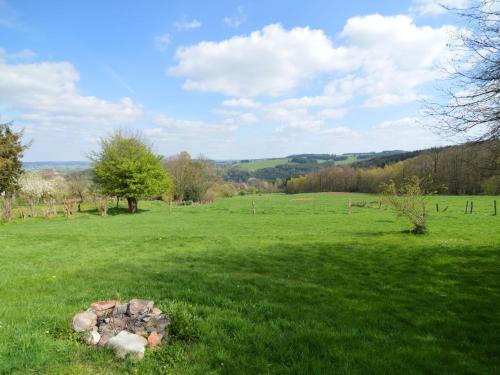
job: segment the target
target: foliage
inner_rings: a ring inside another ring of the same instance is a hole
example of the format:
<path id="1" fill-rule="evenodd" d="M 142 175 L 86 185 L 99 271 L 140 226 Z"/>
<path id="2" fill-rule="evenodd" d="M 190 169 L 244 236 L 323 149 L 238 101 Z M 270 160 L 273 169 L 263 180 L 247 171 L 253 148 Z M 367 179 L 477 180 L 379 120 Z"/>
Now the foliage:
<path id="1" fill-rule="evenodd" d="M 133 213 L 137 211 L 137 199 L 157 195 L 161 195 L 169 190 L 171 186 L 171 179 L 161 163 L 161 158 L 153 153 L 150 146 L 137 135 L 128 135 L 119 131 L 108 138 L 101 139 L 100 150 L 91 154 L 92 168 L 97 183 L 102 192 L 108 195 L 127 198 L 129 205 L 129 210 Z"/>
<path id="2" fill-rule="evenodd" d="M 82 211 L 81 210 L 81 205 L 84 201 L 89 192 L 91 181 L 90 174 L 86 171 L 72 171 L 65 176 L 66 183 L 67 187 L 67 191 L 69 196 L 76 199 L 78 203 L 78 212 Z"/>
<path id="3" fill-rule="evenodd" d="M 500 141 L 491 141 L 457 146 L 431 149 L 421 152 L 415 157 L 378 167 L 366 168 L 356 168 L 352 166 L 339 166 L 332 168 L 325 168 L 305 176 L 292 178 L 286 184 L 286 193 L 295 193 L 329 191 L 337 191 L 379 193 L 381 185 L 392 180 L 398 185 L 402 183 L 408 176 L 418 176 L 422 181 L 422 189 L 426 192 L 436 192 L 440 194 L 473 194 L 490 193 L 496 190 L 495 186 L 500 170 L 500 163 L 496 156 L 500 154 Z"/>
<path id="4" fill-rule="evenodd" d="M 29 144 L 23 144 L 22 141 L 23 132 L 21 131 L 17 132 L 13 131 L 10 124 L 0 124 L 0 195 L 4 194 L 11 195 L 18 189 L 18 178 L 22 175 L 23 171 L 21 159 L 22 159 L 23 153 L 29 146 Z"/>
<path id="5" fill-rule="evenodd" d="M 239 168 L 230 168 L 226 170 L 225 171 L 224 176 L 224 180 L 239 183 L 245 182 L 251 177 L 251 173 L 249 171 Z"/>
<path id="6" fill-rule="evenodd" d="M 174 184 L 174 198 L 180 201 L 187 200 L 198 201 L 202 201 L 204 195 L 208 189 L 212 180 L 215 178 L 215 171 L 213 163 L 202 157 L 196 159 L 192 159 L 188 152 L 182 152 L 179 154 L 171 157 L 166 160 L 165 166 L 172 177 Z"/>
<path id="7" fill-rule="evenodd" d="M 289 164 L 279 165 L 272 168 L 265 168 L 257 170 L 253 173 L 256 178 L 270 181 L 274 181 L 278 178 L 285 180 L 287 180 L 294 176 L 298 176 L 312 172 L 317 170 L 320 168 L 318 163 L 307 163 L 303 164 L 297 163 L 287 163 Z"/>
<path id="8" fill-rule="evenodd" d="M 37 201 L 44 198 L 56 195 L 56 184 L 55 180 L 49 180 L 45 179 L 38 173 L 25 173 L 20 177 L 19 181 L 20 189 L 20 193 L 24 196 L 30 199 L 33 199 Z"/>
<path id="9" fill-rule="evenodd" d="M 415 176 L 406 179 L 399 189 L 397 189 L 394 181 L 390 181 L 383 189 L 383 202 L 390 205 L 396 212 L 399 216 L 403 216 L 409 219 L 413 226 L 413 233 L 418 234 L 423 234 L 427 232 L 427 228 L 426 219 L 427 215 L 426 210 L 426 206 L 427 200 L 421 188 L 421 182 L 419 178 Z"/>

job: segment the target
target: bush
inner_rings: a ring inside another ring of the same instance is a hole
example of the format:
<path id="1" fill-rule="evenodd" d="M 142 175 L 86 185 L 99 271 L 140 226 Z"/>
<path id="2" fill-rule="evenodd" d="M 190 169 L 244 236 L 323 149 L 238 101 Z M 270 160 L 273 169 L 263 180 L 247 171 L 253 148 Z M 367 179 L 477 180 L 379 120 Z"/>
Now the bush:
<path id="1" fill-rule="evenodd" d="M 482 182 L 482 189 L 485 195 L 496 195 L 500 193 L 500 176 L 493 176 L 488 179 Z"/>
<path id="2" fill-rule="evenodd" d="M 399 190 L 396 187 L 394 180 L 384 186 L 383 193 L 383 201 L 393 207 L 398 216 L 406 216 L 414 226 L 412 232 L 416 234 L 423 234 L 427 232 L 426 219 L 426 198 L 421 188 L 420 179 L 414 175 L 404 181 Z"/>

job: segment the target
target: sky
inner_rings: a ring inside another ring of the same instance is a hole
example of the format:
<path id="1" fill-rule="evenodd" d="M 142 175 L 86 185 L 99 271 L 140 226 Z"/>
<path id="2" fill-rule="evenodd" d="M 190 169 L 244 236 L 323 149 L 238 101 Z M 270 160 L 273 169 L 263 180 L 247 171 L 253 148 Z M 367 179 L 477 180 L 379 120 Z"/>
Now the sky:
<path id="1" fill-rule="evenodd" d="M 469 0 L 346 0 L 199 1 L 66 1 L 0 0 L 0 122 L 12 121 L 33 143 L 25 155 L 25 161 L 85 160 L 89 152 L 98 148 L 100 139 L 118 129 L 140 132 L 152 143 L 155 151 L 166 156 L 183 151 L 219 160 L 276 157 L 300 153 L 325 153 L 366 152 L 398 149 L 414 150 L 450 143 L 433 131 L 431 120 L 423 114 L 423 103 L 436 97 L 443 82 L 443 70 L 454 56 L 447 46 L 453 34 L 461 27 L 454 16 L 440 6 L 465 7 Z"/>

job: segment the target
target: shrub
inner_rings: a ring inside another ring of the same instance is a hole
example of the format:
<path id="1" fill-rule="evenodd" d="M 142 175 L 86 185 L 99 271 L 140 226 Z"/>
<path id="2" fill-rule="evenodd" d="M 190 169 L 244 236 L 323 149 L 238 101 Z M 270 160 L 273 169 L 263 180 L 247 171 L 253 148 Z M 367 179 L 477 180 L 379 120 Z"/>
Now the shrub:
<path id="1" fill-rule="evenodd" d="M 413 229 L 412 232 L 416 234 L 423 234 L 427 232 L 426 219 L 426 198 L 421 188 L 420 179 L 416 175 L 405 180 L 398 190 L 393 180 L 383 186 L 383 201 L 391 206 L 396 212 L 398 216 L 406 216 L 413 225 Z"/>

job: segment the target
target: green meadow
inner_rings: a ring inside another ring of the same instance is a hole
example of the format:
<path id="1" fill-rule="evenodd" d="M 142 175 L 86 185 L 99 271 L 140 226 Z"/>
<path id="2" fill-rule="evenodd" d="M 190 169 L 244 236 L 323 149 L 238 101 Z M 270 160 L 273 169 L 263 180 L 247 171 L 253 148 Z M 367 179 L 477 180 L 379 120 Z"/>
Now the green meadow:
<path id="1" fill-rule="evenodd" d="M 275 166 L 286 164 L 289 162 L 289 158 L 278 158 L 276 159 L 249 160 L 251 161 L 245 163 L 239 162 L 241 163 L 234 164 L 234 166 L 240 169 L 248 171 L 253 172 L 259 169 L 277 167 Z"/>
<path id="2" fill-rule="evenodd" d="M 169 208 L 162 202 L 140 202 L 140 214 L 127 214 L 124 208 L 110 210 L 110 216 L 102 218 L 90 208 L 73 218 L 36 219 L 0 224 L 0 374 L 482 374 L 500 374 L 500 216 L 493 216 L 493 197 L 467 197 L 435 196 L 429 198 L 428 235 L 408 234 L 411 225 L 384 206 L 346 208 L 348 199 L 374 201 L 377 196 L 320 193 L 316 194 L 244 196 L 218 200 L 212 204 Z M 109 350 L 86 346 L 70 328 L 71 317 L 95 300 L 148 298 L 173 317 L 169 344 L 150 352 L 139 362 L 117 360 Z M 474 200 L 473 214 L 464 214 L 466 200 Z M 256 215 L 252 215 L 252 201 L 256 202 Z"/>

